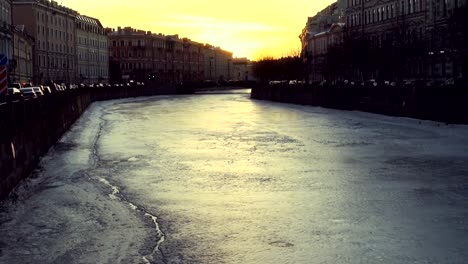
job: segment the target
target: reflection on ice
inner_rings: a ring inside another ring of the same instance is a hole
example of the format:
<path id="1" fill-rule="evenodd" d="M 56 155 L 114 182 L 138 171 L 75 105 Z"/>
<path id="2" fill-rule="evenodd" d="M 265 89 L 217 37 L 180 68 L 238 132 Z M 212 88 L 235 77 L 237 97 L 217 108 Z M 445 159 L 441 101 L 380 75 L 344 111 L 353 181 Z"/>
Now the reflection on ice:
<path id="1" fill-rule="evenodd" d="M 186 96 L 125 103 L 112 106 L 104 117 L 108 124 L 108 129 L 101 141 L 100 153 L 103 161 L 120 160 L 119 166 L 110 166 L 113 171 L 112 179 L 125 188 L 133 200 L 158 213 L 159 222 L 166 235 L 164 243 L 160 245 L 168 262 L 203 263 L 309 263 L 311 259 L 323 262 L 405 263 L 419 260 L 437 262 L 444 259 L 449 251 L 455 263 L 462 263 L 467 259 L 461 245 L 467 245 L 468 236 L 456 236 L 454 230 L 466 230 L 466 225 L 452 220 L 454 216 L 466 214 L 466 210 L 452 200 L 466 199 L 466 193 L 457 198 L 448 186 L 465 185 L 468 129 L 462 126 L 441 126 L 437 123 L 389 117 L 357 112 L 350 112 L 249 100 L 248 96 L 236 94 Z M 420 197 L 414 190 L 429 185 L 442 191 L 443 195 Z M 448 160 L 452 161 L 449 166 L 442 165 Z M 422 246 L 420 240 L 429 241 Z M 444 241 L 442 246 L 436 236 Z M 430 256 L 421 252 L 431 251 Z"/>

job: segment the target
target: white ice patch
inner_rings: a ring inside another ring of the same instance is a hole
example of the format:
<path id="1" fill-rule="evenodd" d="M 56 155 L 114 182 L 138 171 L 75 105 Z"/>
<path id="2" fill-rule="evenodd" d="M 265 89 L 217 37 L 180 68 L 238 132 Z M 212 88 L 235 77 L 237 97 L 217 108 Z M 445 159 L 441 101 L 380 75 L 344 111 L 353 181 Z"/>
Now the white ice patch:
<path id="1" fill-rule="evenodd" d="M 139 159 L 135 157 L 132 157 L 127 160 L 130 162 L 134 162 L 139 160 Z"/>
<path id="2" fill-rule="evenodd" d="M 111 184 L 107 179 L 100 177 L 98 177 L 98 180 L 108 186 L 112 189 L 112 193 L 108 194 L 111 199 L 118 199 L 117 195 L 118 195 L 120 191 L 119 191 L 118 187 Z"/>

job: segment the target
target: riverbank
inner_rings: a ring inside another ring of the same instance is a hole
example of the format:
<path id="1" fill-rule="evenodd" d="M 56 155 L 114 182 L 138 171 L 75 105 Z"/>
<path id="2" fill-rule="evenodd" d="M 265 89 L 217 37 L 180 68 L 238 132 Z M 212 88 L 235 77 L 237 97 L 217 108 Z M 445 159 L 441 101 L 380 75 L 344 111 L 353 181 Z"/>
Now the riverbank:
<path id="1" fill-rule="evenodd" d="M 41 160 L 39 165 L 28 179 L 20 183 L 10 199 L 2 201 L 0 209 L 0 263 L 143 263 L 157 259 L 153 249 L 158 240 L 151 218 L 145 216 L 145 212 L 125 202 L 105 178 L 107 174 L 100 169 L 99 158 L 97 147 L 103 124 L 102 115 L 108 102 L 99 102 L 90 106 L 70 129 Z"/>
<path id="2" fill-rule="evenodd" d="M 252 88 L 252 92 L 251 99 L 268 100 L 286 103 L 319 106 L 330 108 L 346 110 L 356 110 L 393 116 L 410 117 L 420 119 L 430 120 L 448 123 L 464 124 L 468 124 L 468 92 L 461 87 L 455 88 L 456 87 L 434 89 L 427 87 L 421 87 L 409 89 L 395 87 L 381 88 L 359 88 L 348 86 L 323 86 L 317 85 L 313 86 L 305 85 L 260 85 Z"/>

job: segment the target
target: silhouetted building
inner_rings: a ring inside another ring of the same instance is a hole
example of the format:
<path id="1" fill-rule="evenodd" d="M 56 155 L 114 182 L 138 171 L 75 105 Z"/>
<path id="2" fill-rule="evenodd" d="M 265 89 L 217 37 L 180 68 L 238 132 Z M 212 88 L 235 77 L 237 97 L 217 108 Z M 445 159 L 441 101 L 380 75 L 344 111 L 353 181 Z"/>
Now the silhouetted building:
<path id="1" fill-rule="evenodd" d="M 38 83 L 42 83 L 47 80 L 53 80 L 59 82 L 71 83 L 76 81 L 77 71 L 76 48 L 75 34 L 76 30 L 75 23 L 76 16 L 79 14 L 76 11 L 60 5 L 56 1 L 40 0 L 13 0 L 13 20 L 14 24 L 25 25 L 26 31 L 35 39 L 34 52 L 34 82 Z"/>
<path id="2" fill-rule="evenodd" d="M 192 41 L 186 38 L 181 38 L 177 35 L 172 35 L 168 36 L 161 34 L 154 34 L 149 31 L 137 30 L 130 27 L 120 28 L 116 30 L 107 28 L 107 32 L 109 39 L 110 56 L 111 64 L 115 66 L 113 72 L 118 71 L 113 81 L 115 82 L 129 80 L 133 80 L 142 81 L 151 80 L 164 83 L 178 83 L 186 81 L 194 81 L 202 79 L 203 70 L 202 51 L 203 45 Z"/>
<path id="3" fill-rule="evenodd" d="M 138 30 L 130 27 L 120 28 L 116 29 L 106 29 L 109 39 L 111 75 L 114 76 L 112 81 L 117 82 L 128 80 L 144 81 L 148 80 L 165 83 L 199 82 L 205 80 L 229 80 L 232 75 L 232 53 L 222 50 L 218 47 L 198 43 L 186 38 L 181 38 L 177 35 L 171 35 L 155 34 L 149 31 Z"/>
<path id="4" fill-rule="evenodd" d="M 249 69 L 251 62 L 246 58 L 235 58 L 231 61 L 233 61 L 233 70 L 232 75 L 233 73 L 232 79 L 235 81 L 247 81 L 252 80 L 251 75 L 252 74 L 250 69 Z"/>
<path id="5" fill-rule="evenodd" d="M 211 45 L 207 44 L 204 47 L 203 55 L 205 64 L 204 65 L 204 79 L 218 82 L 221 81 L 227 81 L 232 79 L 232 72 L 233 68 L 232 59 L 232 53 L 228 51 L 223 50 L 219 47 L 215 47 Z"/>

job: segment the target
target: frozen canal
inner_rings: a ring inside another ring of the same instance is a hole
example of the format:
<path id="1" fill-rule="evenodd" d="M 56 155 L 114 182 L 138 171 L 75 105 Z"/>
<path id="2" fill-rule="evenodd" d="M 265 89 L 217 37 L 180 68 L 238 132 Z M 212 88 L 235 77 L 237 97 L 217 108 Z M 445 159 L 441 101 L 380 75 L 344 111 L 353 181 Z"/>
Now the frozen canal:
<path id="1" fill-rule="evenodd" d="M 42 161 L 40 167 L 0 209 L 0 263 L 334 263 L 468 263 L 468 127 L 362 113 L 250 100 L 247 93 L 140 98 L 95 103 Z"/>

